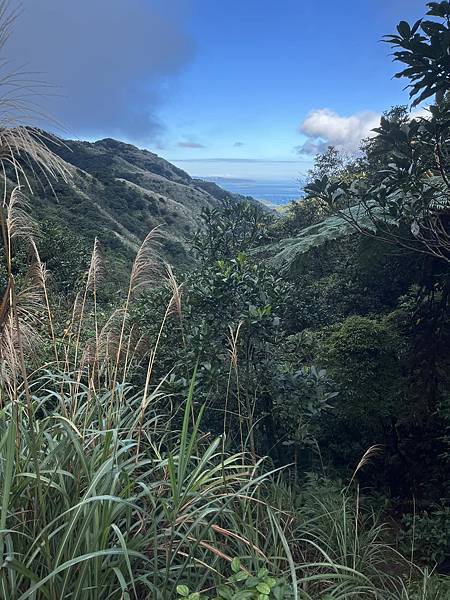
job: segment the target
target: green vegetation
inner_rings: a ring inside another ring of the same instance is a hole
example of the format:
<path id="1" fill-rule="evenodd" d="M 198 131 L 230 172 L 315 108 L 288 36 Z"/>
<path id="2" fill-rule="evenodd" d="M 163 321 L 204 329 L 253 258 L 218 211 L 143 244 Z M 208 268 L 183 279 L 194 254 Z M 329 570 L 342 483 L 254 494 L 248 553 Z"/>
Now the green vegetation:
<path id="1" fill-rule="evenodd" d="M 41 177 L 32 181 L 33 199 L 30 210 L 37 221 L 38 234 L 47 250 L 45 259 L 56 264 L 62 254 L 57 247 L 50 255 L 54 231 L 58 232 L 62 242 L 67 232 L 77 237 L 75 244 L 84 249 L 84 261 L 89 260 L 89 252 L 96 237 L 100 242 L 112 289 L 125 286 L 128 269 L 141 242 L 150 229 L 160 225 L 164 233 L 161 251 L 164 258 L 172 264 L 185 269 L 192 265 L 189 249 L 189 240 L 200 225 L 202 209 L 216 210 L 222 203 L 226 194 L 219 186 L 193 179 L 186 173 L 151 152 L 111 139 L 105 139 L 93 143 L 55 139 L 48 145 L 58 158 L 63 160 L 69 176 L 65 179 L 49 180 Z M 231 195 L 236 201 L 242 198 Z M 82 264 L 77 274 L 82 274 Z M 61 273 L 58 267 L 54 272 Z"/>
<path id="2" fill-rule="evenodd" d="M 64 145 L 34 129 L 11 127 L 1 131 L 5 200 L 1 206 L 0 333 L 0 599 L 69 599 L 312 600 L 322 599 L 435 600 L 449 597 L 450 337 L 449 155 L 450 3 L 429 3 L 429 17 L 411 27 L 403 21 L 388 42 L 394 45 L 395 58 L 408 66 L 399 75 L 411 79 L 413 101 L 434 97 L 429 117 L 412 119 L 405 106 L 388 110 L 375 137 L 364 142 L 359 157 L 342 157 L 334 148 L 317 158 L 306 188 L 307 196 L 279 216 L 194 179 L 152 154 L 112 140 Z M 27 182 L 36 190 L 27 195 Z"/>

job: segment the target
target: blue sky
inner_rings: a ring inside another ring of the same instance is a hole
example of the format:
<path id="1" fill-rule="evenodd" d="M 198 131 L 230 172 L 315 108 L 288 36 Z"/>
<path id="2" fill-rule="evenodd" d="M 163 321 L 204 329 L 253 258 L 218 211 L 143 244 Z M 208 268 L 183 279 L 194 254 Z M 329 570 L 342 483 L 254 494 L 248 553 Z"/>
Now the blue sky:
<path id="1" fill-rule="evenodd" d="M 400 81 L 391 79 L 396 67 L 390 60 L 388 46 L 379 42 L 381 35 L 392 32 L 400 19 L 414 21 L 425 13 L 425 1 L 409 0 L 183 0 L 80 0 L 76 3 L 57 0 L 26 1 L 10 49 L 14 56 L 57 86 L 57 91 L 44 107 L 61 122 L 72 137 L 92 139 L 109 136 L 126 140 L 156 152 L 195 175 L 271 179 L 288 179 L 301 176 L 311 164 L 313 153 L 330 142 L 350 152 L 376 123 L 380 113 L 392 105 L 408 102 Z"/>
<path id="2" fill-rule="evenodd" d="M 172 160 L 182 159 L 179 165 L 198 174 L 278 178 L 294 177 L 310 165 L 311 157 L 304 154 L 299 156 L 294 149 L 308 139 L 299 133 L 299 126 L 311 111 L 324 108 L 346 117 L 356 113 L 381 112 L 391 105 L 406 102 L 406 96 L 399 81 L 391 79 L 395 68 L 388 55 L 388 45 L 378 42 L 381 36 L 392 31 L 400 18 L 414 20 L 423 14 L 424 2 L 412 0 L 328 0 L 236 1 L 220 2 L 201 0 L 195 4 L 189 27 L 196 44 L 195 58 L 180 76 L 177 93 L 169 101 L 163 112 L 164 120 L 169 126 L 171 144 L 181 137 L 206 146 L 202 148 L 167 148 L 161 153 Z M 259 163 L 253 162 L 210 161 L 221 157 L 226 158 L 268 161 Z"/>

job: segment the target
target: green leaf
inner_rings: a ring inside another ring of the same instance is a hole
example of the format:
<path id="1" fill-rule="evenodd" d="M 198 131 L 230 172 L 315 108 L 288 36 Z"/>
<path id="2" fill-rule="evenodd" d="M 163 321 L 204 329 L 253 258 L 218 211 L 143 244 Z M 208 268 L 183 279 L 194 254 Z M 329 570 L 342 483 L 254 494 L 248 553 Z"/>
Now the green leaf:
<path id="1" fill-rule="evenodd" d="M 245 572 L 241 570 L 230 577 L 229 580 L 230 582 L 235 583 L 247 580 L 248 576 Z"/>
<path id="2" fill-rule="evenodd" d="M 276 579 L 275 579 L 271 577 L 266 577 L 264 581 L 270 588 L 274 588 L 275 587 L 277 583 Z"/>
<path id="3" fill-rule="evenodd" d="M 176 589 L 177 592 L 180 596 L 185 597 L 189 597 L 189 588 L 185 585 L 178 585 Z"/>
<path id="4" fill-rule="evenodd" d="M 247 588 L 251 588 L 256 586 L 259 582 L 259 579 L 256 577 L 252 576 L 247 578 L 245 585 Z"/>
<path id="5" fill-rule="evenodd" d="M 411 30 L 409 24 L 405 21 L 400 21 L 398 25 L 397 24 L 397 29 L 400 35 L 404 38 L 409 38 L 411 33 Z"/>
<path id="6" fill-rule="evenodd" d="M 268 574 L 268 570 L 265 568 L 263 568 L 258 571 L 257 576 L 259 578 L 263 578 L 267 576 Z"/>
<path id="7" fill-rule="evenodd" d="M 256 587 L 257 591 L 264 595 L 268 596 L 270 593 L 270 588 L 266 583 L 262 582 L 260 582 Z"/>
<path id="8" fill-rule="evenodd" d="M 277 587 L 272 590 L 272 591 L 274 598 L 274 600 L 283 600 L 283 594 L 284 596 L 283 588 L 281 587 Z"/>
<path id="9" fill-rule="evenodd" d="M 253 592 L 250 590 L 241 590 L 237 592 L 233 595 L 233 600 L 251 600 L 254 596 L 253 597 Z"/>
<path id="10" fill-rule="evenodd" d="M 239 573 L 237 572 L 241 570 L 241 565 L 240 560 L 236 557 L 232 560 L 231 564 L 231 568 L 234 573 Z"/>
<path id="11" fill-rule="evenodd" d="M 220 598 L 224 598 L 226 600 L 232 600 L 233 594 L 229 587 L 228 587 L 224 585 L 221 585 L 217 588 L 217 592 Z"/>
<path id="12" fill-rule="evenodd" d="M 378 206 L 367 203 L 367 206 L 357 205 L 340 211 L 335 215 L 326 218 L 320 222 L 305 228 L 294 237 L 284 239 L 276 243 L 259 248 L 257 252 L 264 252 L 268 257 L 268 263 L 274 268 L 284 272 L 288 272 L 296 267 L 303 255 L 314 249 L 333 241 L 347 238 L 357 233 L 357 227 L 376 233 L 378 221 L 383 226 L 395 224 L 395 219 L 387 215 L 385 210 Z"/>

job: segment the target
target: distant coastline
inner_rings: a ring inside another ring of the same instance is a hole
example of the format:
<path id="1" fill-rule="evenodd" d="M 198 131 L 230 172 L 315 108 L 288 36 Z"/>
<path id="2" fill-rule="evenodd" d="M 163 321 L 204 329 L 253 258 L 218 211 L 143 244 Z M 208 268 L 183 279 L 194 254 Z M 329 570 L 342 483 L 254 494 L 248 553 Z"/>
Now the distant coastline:
<path id="1" fill-rule="evenodd" d="M 258 200 L 268 204 L 281 205 L 287 204 L 291 201 L 300 198 L 302 195 L 300 183 L 294 179 L 288 180 L 268 180 L 216 177 L 202 177 L 202 179 L 213 182 L 228 191 L 245 196 L 250 196 Z"/>

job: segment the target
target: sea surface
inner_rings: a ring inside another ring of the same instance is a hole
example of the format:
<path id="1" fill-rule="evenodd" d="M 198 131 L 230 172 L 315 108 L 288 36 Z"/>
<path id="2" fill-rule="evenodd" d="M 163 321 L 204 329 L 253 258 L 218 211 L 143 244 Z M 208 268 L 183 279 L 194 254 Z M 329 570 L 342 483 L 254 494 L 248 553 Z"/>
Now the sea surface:
<path id="1" fill-rule="evenodd" d="M 288 204 L 292 200 L 298 199 L 302 196 L 300 183 L 294 179 L 277 181 L 273 180 L 263 180 L 237 179 L 222 177 L 205 177 L 203 178 L 215 183 L 228 191 L 246 196 L 250 196 L 267 204 L 280 205 Z"/>

